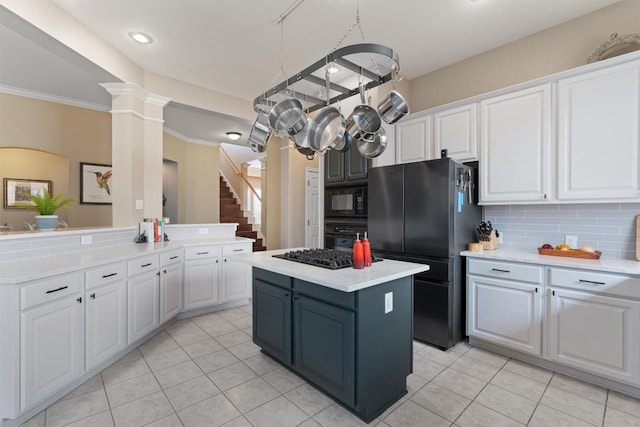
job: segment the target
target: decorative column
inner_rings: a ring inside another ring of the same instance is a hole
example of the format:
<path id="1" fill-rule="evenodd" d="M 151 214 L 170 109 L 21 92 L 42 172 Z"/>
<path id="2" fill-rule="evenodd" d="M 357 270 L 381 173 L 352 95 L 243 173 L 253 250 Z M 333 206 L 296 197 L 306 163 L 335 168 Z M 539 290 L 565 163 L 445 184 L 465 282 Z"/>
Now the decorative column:
<path id="1" fill-rule="evenodd" d="M 152 94 L 134 83 L 106 83 L 101 85 L 112 95 L 112 166 L 113 170 L 112 221 L 113 227 L 123 227 L 135 225 L 145 217 L 162 218 L 162 170 L 163 148 L 163 108 L 171 99 Z"/>

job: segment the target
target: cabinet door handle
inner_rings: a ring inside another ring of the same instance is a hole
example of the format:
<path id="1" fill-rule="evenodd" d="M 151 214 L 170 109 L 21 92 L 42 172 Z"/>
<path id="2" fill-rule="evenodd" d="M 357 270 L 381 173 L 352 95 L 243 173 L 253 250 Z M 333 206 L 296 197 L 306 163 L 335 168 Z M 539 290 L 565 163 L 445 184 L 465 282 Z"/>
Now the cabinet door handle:
<path id="1" fill-rule="evenodd" d="M 597 285 L 606 285 L 606 283 L 604 282 L 600 282 L 587 280 L 579 279 L 580 284 L 581 283 L 585 283 Z"/>
<path id="2" fill-rule="evenodd" d="M 555 292 L 554 289 L 552 292 L 552 296 L 555 296 Z"/>
<path id="3" fill-rule="evenodd" d="M 170 260 L 177 259 L 178 258 L 177 254 L 176 256 L 172 256 L 171 255 Z"/>
<path id="4" fill-rule="evenodd" d="M 157 273 L 156 271 L 156 275 L 159 276 L 161 276 L 159 275 L 161 274 L 159 270 Z"/>
<path id="5" fill-rule="evenodd" d="M 78 299 L 76 300 L 78 303 L 82 303 L 82 297 L 78 297 L 80 298 L 76 298 Z"/>
<path id="6" fill-rule="evenodd" d="M 60 291 L 68 288 L 68 284 L 67 286 L 63 286 L 56 289 L 46 291 L 45 293 L 48 294 Z"/>
<path id="7" fill-rule="evenodd" d="M 205 252 L 199 252 L 195 254 L 197 255 L 205 255 L 210 253 L 207 251 Z"/>
<path id="8" fill-rule="evenodd" d="M 239 252 L 243 251 L 243 249 L 234 249 L 233 252 Z"/>
<path id="9" fill-rule="evenodd" d="M 505 273 L 510 273 L 510 270 L 506 270 L 502 269 L 492 268 L 492 271 L 500 272 Z"/>
<path id="10" fill-rule="evenodd" d="M 544 199 L 547 199 L 548 196 L 546 195 L 548 194 L 544 194 L 543 198 L 544 196 Z"/>
<path id="11" fill-rule="evenodd" d="M 535 293 L 538 293 L 538 287 L 535 288 Z"/>
<path id="12" fill-rule="evenodd" d="M 152 265 L 152 263 L 148 263 L 141 265 L 142 268 L 147 267 Z"/>
<path id="13" fill-rule="evenodd" d="M 119 273 L 115 272 L 117 273 L 106 274 L 108 275 L 103 275 L 102 278 L 106 278 L 115 276 Z"/>
<path id="14" fill-rule="evenodd" d="M 162 273 L 167 274 L 167 270 L 166 269 L 162 271 L 164 272 Z"/>
<path id="15" fill-rule="evenodd" d="M 90 294 L 90 297 L 93 299 L 97 298 L 96 297 L 96 295 L 97 294 L 94 293 Z"/>

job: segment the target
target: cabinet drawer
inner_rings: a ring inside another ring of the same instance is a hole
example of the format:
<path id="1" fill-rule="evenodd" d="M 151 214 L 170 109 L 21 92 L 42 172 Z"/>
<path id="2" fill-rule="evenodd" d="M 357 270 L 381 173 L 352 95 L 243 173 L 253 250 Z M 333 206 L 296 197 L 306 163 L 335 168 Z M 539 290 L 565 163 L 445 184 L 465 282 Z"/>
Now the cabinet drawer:
<path id="1" fill-rule="evenodd" d="M 133 260 L 128 262 L 128 272 L 129 276 L 131 276 L 150 271 L 158 270 L 160 265 L 159 264 L 159 255 L 151 255 L 153 256 L 148 256 L 137 258 Z"/>
<path id="2" fill-rule="evenodd" d="M 543 267 L 529 265 L 504 262 L 490 261 L 475 259 L 468 259 L 468 274 L 488 276 L 497 278 L 535 283 L 542 283 L 543 275 Z"/>
<path id="3" fill-rule="evenodd" d="M 253 270 L 253 278 L 283 288 L 288 289 L 292 289 L 292 279 L 288 276 L 283 275 L 254 267 Z"/>
<path id="4" fill-rule="evenodd" d="M 199 246 L 197 247 L 186 247 L 184 250 L 184 256 L 186 260 L 205 258 L 218 257 L 220 254 L 220 246 Z"/>
<path id="5" fill-rule="evenodd" d="M 82 277 L 80 272 L 62 275 L 36 282 L 23 286 L 20 290 L 20 308 L 25 309 L 50 301 L 74 294 L 81 291 Z"/>
<path id="6" fill-rule="evenodd" d="M 355 292 L 344 292 L 329 288 L 316 284 L 304 281 L 298 279 L 294 279 L 294 292 L 311 297 L 328 303 L 334 305 L 350 309 L 351 310 L 355 310 Z"/>
<path id="7" fill-rule="evenodd" d="M 602 273 L 580 270 L 572 270 L 556 268 L 549 268 L 549 283 L 553 286 L 575 289 L 586 291 L 599 292 L 613 295 L 640 299 L 640 278 L 622 275 Z"/>
<path id="8" fill-rule="evenodd" d="M 164 266 L 180 262 L 182 262 L 184 258 L 183 251 L 182 249 L 175 249 L 177 250 L 168 251 L 160 254 L 160 265 Z"/>
<path id="9" fill-rule="evenodd" d="M 252 253 L 252 247 L 251 243 L 241 243 L 243 244 L 223 245 L 222 250 L 223 255 L 233 255 L 247 253 Z"/>
<path id="10" fill-rule="evenodd" d="M 126 278 L 126 264 L 122 263 L 117 263 L 85 271 L 85 289 L 90 289 L 118 280 Z"/>

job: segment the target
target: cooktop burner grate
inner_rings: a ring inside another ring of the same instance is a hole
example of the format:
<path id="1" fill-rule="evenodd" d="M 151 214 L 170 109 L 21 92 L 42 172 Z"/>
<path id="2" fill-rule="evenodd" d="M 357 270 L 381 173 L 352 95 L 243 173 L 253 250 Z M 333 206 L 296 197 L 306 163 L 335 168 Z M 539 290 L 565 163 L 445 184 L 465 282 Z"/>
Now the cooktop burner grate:
<path id="1" fill-rule="evenodd" d="M 303 250 L 292 251 L 277 255 L 273 255 L 273 257 L 287 260 L 316 266 L 334 270 L 352 267 L 352 254 L 348 252 L 332 249 L 307 249 Z M 382 259 L 373 255 L 372 256 L 372 262 L 382 261 Z"/>

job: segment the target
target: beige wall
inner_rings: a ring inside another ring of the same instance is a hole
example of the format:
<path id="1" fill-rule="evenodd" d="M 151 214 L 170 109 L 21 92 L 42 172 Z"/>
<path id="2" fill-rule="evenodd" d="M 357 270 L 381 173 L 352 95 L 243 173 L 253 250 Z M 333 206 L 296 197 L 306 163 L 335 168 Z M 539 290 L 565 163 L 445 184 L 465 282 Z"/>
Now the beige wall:
<path id="1" fill-rule="evenodd" d="M 288 180 L 288 196 L 284 198 L 288 212 L 288 226 L 287 235 L 288 247 L 305 247 L 305 193 L 306 189 L 305 168 L 319 168 L 318 157 L 310 160 L 295 150 L 288 150 L 289 157 Z"/>
<path id="2" fill-rule="evenodd" d="M 410 106 L 413 113 L 494 90 L 506 87 L 585 64 L 591 53 L 613 33 L 626 34 L 640 33 L 640 0 L 626 0 L 525 38 L 414 79 L 410 81 Z"/>
<path id="3" fill-rule="evenodd" d="M 178 223 L 219 223 L 219 174 L 220 160 L 219 147 L 185 142 L 170 134 L 164 132 L 163 153 L 163 158 L 177 163 L 178 173 Z"/>
<path id="4" fill-rule="evenodd" d="M 18 96 L 0 93 L 0 147 L 11 147 L 28 149 L 19 154 L 15 151 L 0 151 L 1 161 L 5 166 L 0 169 L 0 177 L 54 180 L 54 195 L 61 193 L 77 200 L 74 207 L 64 214 L 70 227 L 84 227 L 107 226 L 112 225 L 111 205 L 93 205 L 79 204 L 80 196 L 80 162 L 111 164 L 111 113 L 97 111 Z M 60 174 L 47 167 L 49 162 L 58 162 L 55 158 L 41 155 L 31 149 L 43 151 L 66 159 L 67 163 L 66 169 Z M 15 160 L 24 164 L 25 168 L 16 168 L 11 158 L 21 159 L 34 157 L 32 161 Z M 12 226 L 22 225 L 22 221 Z"/>
<path id="5" fill-rule="evenodd" d="M 263 182 L 262 195 L 262 231 L 265 238 L 266 245 L 269 250 L 282 248 L 281 219 L 281 190 L 282 180 L 287 178 L 282 176 L 281 159 L 281 151 L 280 147 L 281 141 L 279 137 L 272 136 L 267 143 L 266 152 L 266 163 L 265 178 Z"/>

